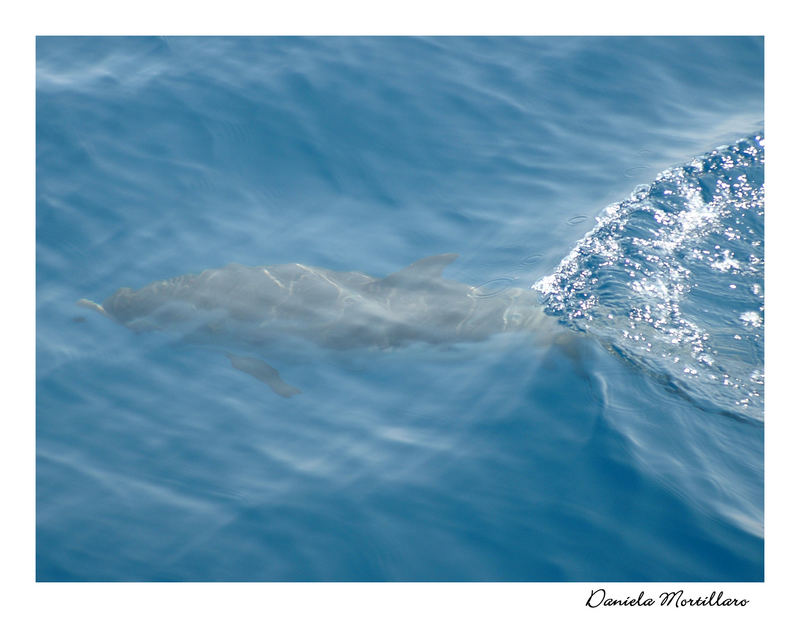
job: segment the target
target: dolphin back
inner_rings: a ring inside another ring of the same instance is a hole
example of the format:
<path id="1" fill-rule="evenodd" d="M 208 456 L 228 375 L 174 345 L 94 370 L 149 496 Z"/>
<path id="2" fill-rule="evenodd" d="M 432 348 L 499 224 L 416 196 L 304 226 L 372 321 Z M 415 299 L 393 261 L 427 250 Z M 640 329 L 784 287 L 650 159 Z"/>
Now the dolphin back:
<path id="1" fill-rule="evenodd" d="M 155 330 L 176 329 L 237 338 L 253 343 L 264 342 L 275 336 L 295 335 L 328 347 L 343 348 L 366 346 L 393 347 L 416 341 L 439 343 L 480 340 L 499 332 L 534 329 L 544 316 L 533 291 L 512 288 L 492 297 L 481 296 L 474 287 L 442 277 L 443 269 L 456 258 L 455 253 L 426 257 L 382 279 L 357 272 L 337 271 L 295 263 L 271 266 L 245 266 L 237 264 L 154 282 L 137 290 L 121 288 L 99 305 L 83 299 L 82 305 L 100 312 L 133 330 Z"/>

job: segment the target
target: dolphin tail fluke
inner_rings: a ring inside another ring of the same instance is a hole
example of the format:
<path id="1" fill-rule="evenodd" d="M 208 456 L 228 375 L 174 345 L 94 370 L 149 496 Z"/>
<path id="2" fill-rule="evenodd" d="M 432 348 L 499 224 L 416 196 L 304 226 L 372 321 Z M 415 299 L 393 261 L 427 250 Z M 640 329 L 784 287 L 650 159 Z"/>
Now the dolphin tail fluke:
<path id="1" fill-rule="evenodd" d="M 84 307 L 98 312 L 103 315 L 108 316 L 106 311 L 103 306 L 93 301 L 83 298 L 77 301 L 77 306 Z"/>
<path id="2" fill-rule="evenodd" d="M 278 371 L 267 363 L 258 358 L 252 357 L 245 357 L 227 353 L 226 355 L 233 367 L 252 376 L 268 385 L 277 395 L 285 398 L 289 398 L 302 392 L 294 387 L 282 380 Z"/>

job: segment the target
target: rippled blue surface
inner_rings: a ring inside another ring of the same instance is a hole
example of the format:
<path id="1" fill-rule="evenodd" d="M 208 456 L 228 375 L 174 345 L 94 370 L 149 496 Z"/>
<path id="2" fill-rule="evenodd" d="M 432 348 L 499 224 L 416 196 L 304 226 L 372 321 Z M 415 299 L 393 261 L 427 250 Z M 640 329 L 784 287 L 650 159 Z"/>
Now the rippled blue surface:
<path id="1" fill-rule="evenodd" d="M 763 40 L 728 38 L 208 38 L 39 38 L 37 45 L 37 579 L 42 580 L 601 580 L 762 580 L 763 572 Z M 135 333 L 74 304 L 83 296 L 100 302 L 118 289 L 237 262 L 249 265 L 297 263 L 384 276 L 430 254 L 459 253 L 444 277 L 489 290 L 536 285 L 546 309 L 577 335 L 570 347 L 533 345 L 528 335 L 506 333 L 483 342 L 339 352 L 308 347 L 264 351 L 263 357 L 303 393 L 286 400 L 232 366 L 217 349 L 187 345 L 159 333 Z"/>

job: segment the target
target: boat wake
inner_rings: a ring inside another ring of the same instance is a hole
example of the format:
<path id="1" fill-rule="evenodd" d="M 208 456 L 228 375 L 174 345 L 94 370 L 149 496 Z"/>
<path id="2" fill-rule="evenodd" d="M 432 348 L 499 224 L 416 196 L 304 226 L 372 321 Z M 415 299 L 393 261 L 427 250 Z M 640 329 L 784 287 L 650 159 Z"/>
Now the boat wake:
<path id="1" fill-rule="evenodd" d="M 696 158 L 685 165 L 663 171 L 652 184 L 638 186 L 627 200 L 609 205 L 598 218 L 596 226 L 583 237 L 553 273 L 532 286 L 541 293 L 546 309 L 568 326 L 598 338 L 607 349 L 649 373 L 697 405 L 759 423 L 763 421 L 764 261 L 764 144 L 762 135 L 754 135 Z"/>

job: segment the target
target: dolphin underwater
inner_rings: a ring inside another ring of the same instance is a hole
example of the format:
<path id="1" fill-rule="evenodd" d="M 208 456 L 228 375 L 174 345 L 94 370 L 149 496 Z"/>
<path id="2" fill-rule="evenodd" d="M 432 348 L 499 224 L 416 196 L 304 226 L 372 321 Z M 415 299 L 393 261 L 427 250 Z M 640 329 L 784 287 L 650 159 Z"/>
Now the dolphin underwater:
<path id="1" fill-rule="evenodd" d="M 479 288 L 442 277 L 443 269 L 459 256 L 453 253 L 427 257 L 381 279 L 358 272 L 342 272 L 295 263 L 271 266 L 245 266 L 237 264 L 158 281 L 136 290 L 123 286 L 101 304 L 82 298 L 77 304 L 95 310 L 134 331 L 168 330 L 185 334 L 189 342 L 220 344 L 233 343 L 264 351 L 280 339 L 299 337 L 326 348 L 343 350 L 362 347 L 395 348 L 421 341 L 432 345 L 480 341 L 503 332 L 565 333 L 554 318 L 545 314 L 534 291 L 513 287 L 493 295 L 481 294 Z M 279 396 L 290 397 L 301 391 L 283 382 L 277 370 L 261 359 L 227 353 L 232 366 L 268 384 Z M 556 342 L 557 335 L 547 341 Z"/>

